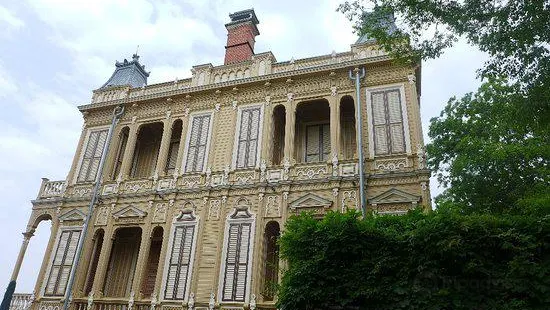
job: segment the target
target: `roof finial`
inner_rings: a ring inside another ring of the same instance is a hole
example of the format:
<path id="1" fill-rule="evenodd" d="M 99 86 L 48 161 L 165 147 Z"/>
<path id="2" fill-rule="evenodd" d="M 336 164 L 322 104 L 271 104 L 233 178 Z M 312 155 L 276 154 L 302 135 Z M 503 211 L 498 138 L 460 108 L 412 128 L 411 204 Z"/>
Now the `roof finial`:
<path id="1" fill-rule="evenodd" d="M 132 58 L 134 61 L 138 61 L 139 59 L 138 50 L 139 52 L 139 45 L 137 45 L 135 54 L 133 54 Z"/>

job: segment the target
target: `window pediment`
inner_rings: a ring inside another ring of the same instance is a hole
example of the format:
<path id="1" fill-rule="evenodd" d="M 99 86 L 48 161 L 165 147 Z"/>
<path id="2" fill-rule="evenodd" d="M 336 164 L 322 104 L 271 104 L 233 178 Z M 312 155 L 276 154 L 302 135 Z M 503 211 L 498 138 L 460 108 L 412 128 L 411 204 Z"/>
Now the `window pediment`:
<path id="1" fill-rule="evenodd" d="M 416 196 L 395 188 L 393 188 L 369 200 L 369 203 L 374 205 L 385 204 L 408 203 L 412 203 L 414 204 L 419 202 L 420 198 L 419 196 Z"/>
<path id="2" fill-rule="evenodd" d="M 59 219 L 60 222 L 69 221 L 84 221 L 86 217 L 86 215 L 81 211 L 77 209 L 73 209 L 69 211 L 60 216 Z"/>
<path id="3" fill-rule="evenodd" d="M 131 205 L 128 206 L 114 213 L 113 216 L 116 220 L 127 218 L 144 218 L 147 214 L 147 212 L 143 211 L 140 209 Z"/>
<path id="4" fill-rule="evenodd" d="M 321 207 L 326 208 L 332 207 L 331 206 L 333 202 L 329 200 L 323 198 L 314 194 L 309 193 L 294 201 L 290 204 L 290 209 L 294 210 L 302 208 L 317 208 Z"/>

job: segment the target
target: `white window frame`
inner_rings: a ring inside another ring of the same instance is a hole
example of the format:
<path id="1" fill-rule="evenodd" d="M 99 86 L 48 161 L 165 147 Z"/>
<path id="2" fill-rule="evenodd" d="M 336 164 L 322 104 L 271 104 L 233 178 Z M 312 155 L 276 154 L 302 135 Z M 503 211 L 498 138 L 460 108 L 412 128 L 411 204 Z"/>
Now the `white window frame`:
<path id="1" fill-rule="evenodd" d="M 258 143 L 256 155 L 256 162 L 254 168 L 259 168 L 260 164 L 262 147 L 263 139 L 263 130 L 264 124 L 263 120 L 264 114 L 264 104 L 249 104 L 247 105 L 238 106 L 237 120 L 235 125 L 236 131 L 235 129 L 234 143 L 233 145 L 231 169 L 233 170 L 240 169 L 244 170 L 252 168 L 237 168 L 238 145 L 240 133 L 241 126 L 241 122 L 242 114 L 243 110 L 253 109 L 259 107 L 260 109 L 259 124 L 258 139 Z"/>
<path id="2" fill-rule="evenodd" d="M 218 303 L 233 303 L 236 301 L 223 301 L 223 292 L 226 267 L 227 252 L 228 248 L 229 235 L 229 231 L 231 224 L 244 224 L 250 223 L 251 225 L 247 270 L 246 287 L 244 299 L 244 304 L 249 302 L 251 288 L 252 270 L 255 242 L 254 244 L 256 229 L 256 215 L 250 212 L 250 205 L 247 210 L 251 215 L 249 218 L 240 218 L 232 219 L 231 216 L 237 212 L 238 212 L 236 208 L 227 215 L 225 223 L 222 252 L 220 272 L 218 279 L 218 292 L 217 297 Z"/>
<path id="3" fill-rule="evenodd" d="M 208 161 L 210 151 L 210 147 L 212 136 L 212 131 L 214 120 L 214 110 L 209 110 L 205 111 L 194 112 L 190 113 L 189 120 L 187 123 L 187 130 L 186 134 L 185 145 L 181 168 L 182 174 L 186 174 L 199 173 L 197 172 L 186 172 L 186 165 L 188 154 L 189 144 L 194 118 L 197 117 L 208 115 L 210 116 L 210 120 L 209 125 L 207 141 L 206 145 L 205 156 L 203 166 L 202 173 L 206 173 Z"/>
<path id="4" fill-rule="evenodd" d="M 186 226 L 195 226 L 193 237 L 192 245 L 190 254 L 189 271 L 186 281 L 186 285 L 184 295 L 184 300 L 180 302 L 182 302 L 186 304 L 189 298 L 191 282 L 193 274 L 193 270 L 196 252 L 196 248 L 198 236 L 200 217 L 196 215 L 194 211 L 192 211 L 192 215 L 196 219 L 189 221 L 178 221 L 178 218 L 182 215 L 179 212 L 173 219 L 170 231 L 167 250 L 164 264 L 164 268 L 162 276 L 162 280 L 161 289 L 159 293 L 160 296 L 159 301 L 175 302 L 179 302 L 180 300 L 174 299 L 165 299 L 166 282 L 168 277 L 169 267 L 173 245 L 175 231 L 177 227 Z"/>
<path id="5" fill-rule="evenodd" d="M 58 230 L 55 241 L 54 246 L 52 249 L 44 277 L 42 281 L 42 285 L 40 291 L 40 296 L 47 298 L 59 298 L 59 296 L 45 296 L 45 292 L 48 282 L 55 257 L 59 244 L 62 233 L 66 231 L 80 231 L 79 241 L 77 245 L 82 237 L 83 226 L 61 226 Z M 71 268 L 70 275 L 75 267 L 74 260 L 73 260 Z M 67 289 L 65 289 L 64 298 L 67 298 Z M 75 256 L 76 258 L 76 253 Z"/>
<path id="6" fill-rule="evenodd" d="M 374 140 L 374 131 L 372 111 L 372 103 L 371 96 L 373 92 L 382 91 L 393 90 L 398 89 L 400 92 L 402 119 L 404 131 L 404 135 L 405 149 L 407 155 L 411 155 L 411 148 L 410 133 L 407 109 L 407 103 L 405 93 L 405 83 L 398 83 L 392 84 L 366 88 L 366 101 L 368 129 L 368 140 L 369 158 L 389 156 L 394 156 L 398 154 L 380 155 L 375 155 Z"/>
<path id="7" fill-rule="evenodd" d="M 104 125 L 106 126 L 101 126 L 97 127 L 89 128 L 86 129 L 86 135 L 82 145 L 81 144 L 80 152 L 78 156 L 79 158 L 78 163 L 76 169 L 73 174 L 72 184 L 76 184 L 78 181 L 78 176 L 80 173 L 80 171 L 86 150 L 91 133 L 97 131 L 108 130 L 110 126 L 108 125 Z M 106 145 L 110 142 L 106 140 Z M 88 182 L 82 182 L 85 183 L 90 183 Z M 98 170 L 99 172 L 99 167 Z"/>

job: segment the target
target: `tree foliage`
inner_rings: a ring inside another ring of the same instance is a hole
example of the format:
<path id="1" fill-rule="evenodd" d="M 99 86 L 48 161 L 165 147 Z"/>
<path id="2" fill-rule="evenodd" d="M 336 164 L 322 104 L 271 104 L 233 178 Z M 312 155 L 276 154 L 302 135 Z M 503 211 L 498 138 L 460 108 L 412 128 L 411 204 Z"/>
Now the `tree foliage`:
<path id="1" fill-rule="evenodd" d="M 431 120 L 429 136 L 434 140 L 428 146 L 429 166 L 436 171 L 439 181 L 450 187 L 438 201 L 452 201 L 464 206 L 475 206 L 480 210 L 502 210 L 512 206 L 534 203 L 550 204 L 550 182 L 549 178 L 550 150 L 550 2 L 543 0 L 470 0 L 458 1 L 436 0 L 361 0 L 345 2 L 338 8 L 355 22 L 355 29 L 362 34 L 366 33 L 398 60 L 414 64 L 423 59 L 436 58 L 461 37 L 488 54 L 490 58 L 480 70 L 480 77 L 486 81 L 475 95 L 471 93 L 460 99 L 451 98 L 439 117 Z M 388 18 L 397 23 L 397 29 L 389 27 Z"/>
<path id="2" fill-rule="evenodd" d="M 436 173 L 439 182 L 449 188 L 440 199 L 449 200 L 471 209 L 475 206 L 476 211 L 492 211 L 501 212 L 520 205 L 523 200 L 538 197 L 550 202 L 550 130 L 532 122 L 524 111 L 524 107 L 529 104 L 516 86 L 507 85 L 499 81 L 491 81 L 482 85 L 476 93 L 470 93 L 459 99 L 451 98 L 438 118 L 432 119 L 429 132 L 432 142 L 426 147 L 429 155 L 428 164 Z"/>
<path id="3" fill-rule="evenodd" d="M 427 215 L 418 210 L 403 216 L 369 216 L 362 220 L 357 213 L 330 213 L 320 221 L 307 214 L 292 217 L 287 223 L 285 232 L 280 241 L 282 257 L 288 261 L 288 268 L 283 277 L 279 293 L 278 308 L 284 309 L 463 309 L 550 309 L 550 218 L 547 211 L 538 216 L 494 215 L 463 215 L 448 208 L 442 208 Z"/>

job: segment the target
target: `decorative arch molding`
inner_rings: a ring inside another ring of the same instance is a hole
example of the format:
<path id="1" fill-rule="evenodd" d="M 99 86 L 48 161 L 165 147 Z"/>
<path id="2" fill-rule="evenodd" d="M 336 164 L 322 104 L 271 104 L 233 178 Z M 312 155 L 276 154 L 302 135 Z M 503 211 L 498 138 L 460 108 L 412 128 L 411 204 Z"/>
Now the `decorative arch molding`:
<path id="1" fill-rule="evenodd" d="M 56 211 L 48 209 L 46 210 L 33 210 L 27 226 L 27 231 L 32 231 L 36 230 L 36 229 L 42 221 L 47 221 L 49 220 L 53 222 L 56 217 Z"/>

